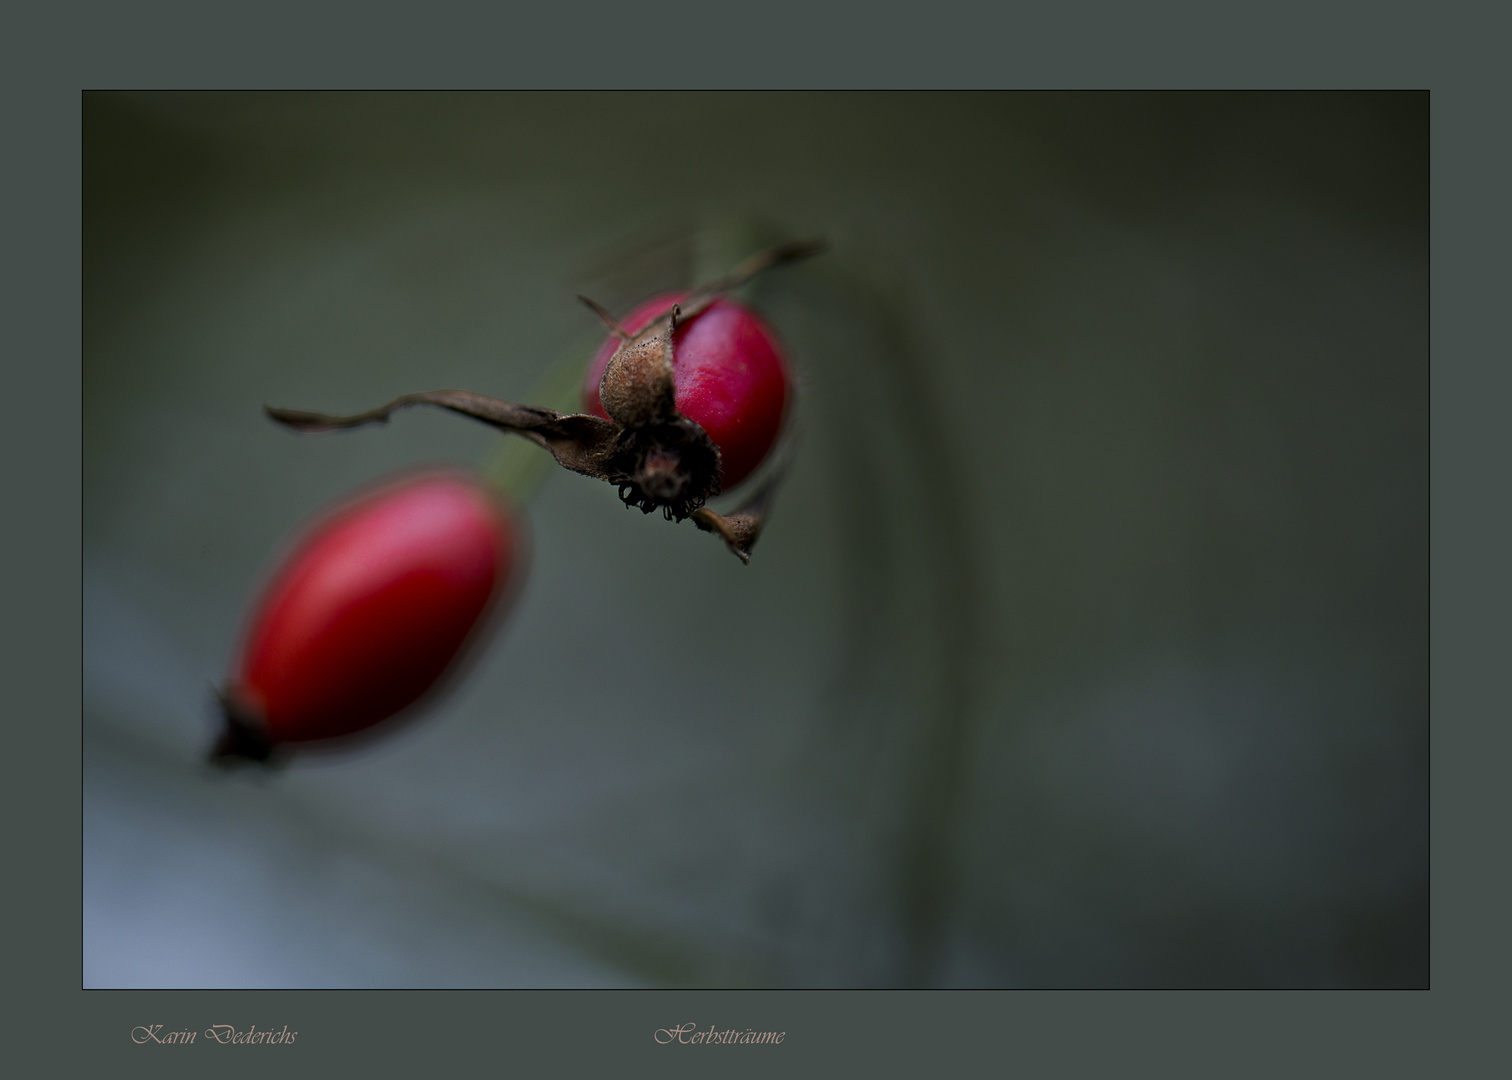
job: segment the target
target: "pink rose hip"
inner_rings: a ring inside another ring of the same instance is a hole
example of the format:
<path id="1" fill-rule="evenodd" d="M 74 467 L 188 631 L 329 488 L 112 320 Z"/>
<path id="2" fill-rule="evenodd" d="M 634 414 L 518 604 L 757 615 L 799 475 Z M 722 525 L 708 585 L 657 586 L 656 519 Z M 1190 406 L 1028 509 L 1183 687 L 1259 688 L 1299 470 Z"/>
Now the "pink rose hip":
<path id="1" fill-rule="evenodd" d="M 724 491 L 736 487 L 758 468 L 778 440 L 786 407 L 791 379 L 782 351 L 770 329 L 750 310 L 728 299 L 717 301 L 678 327 L 672 343 L 676 410 L 702 427 L 719 451 L 719 483 Z M 583 390 L 584 411 L 609 419 L 598 392 L 607 367 L 620 342 L 612 336 L 602 345 L 590 364 Z M 668 294 L 643 303 L 628 315 L 622 324 L 632 335 L 641 332 L 658 316 L 686 299 L 686 294 Z"/>

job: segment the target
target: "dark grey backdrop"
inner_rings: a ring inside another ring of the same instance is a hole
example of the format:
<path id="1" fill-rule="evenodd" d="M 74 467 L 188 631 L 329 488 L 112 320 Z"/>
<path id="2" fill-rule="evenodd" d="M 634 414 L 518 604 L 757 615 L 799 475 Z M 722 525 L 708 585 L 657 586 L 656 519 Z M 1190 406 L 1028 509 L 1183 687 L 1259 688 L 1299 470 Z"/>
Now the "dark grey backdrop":
<path id="1" fill-rule="evenodd" d="M 1428 976 L 1428 196 L 1426 95 L 287 95 L 86 95 L 84 117 L 84 983 L 91 986 L 1154 985 L 1426 985 Z M 382 746 L 263 779 L 212 775 L 198 762 L 246 596 L 291 528 L 354 486 L 414 461 L 488 459 L 498 438 L 447 415 L 406 414 L 384 429 L 297 440 L 260 418 L 263 401 L 338 411 L 441 385 L 524 398 L 551 364 L 594 342 L 578 290 L 622 306 L 777 236 L 819 233 L 834 245 L 822 260 L 776 274 L 754 291 L 803 372 L 802 453 L 753 565 L 744 568 L 705 535 L 625 512 L 603 484 L 553 474 L 534 501 L 535 572 L 505 633 L 451 700 Z"/>

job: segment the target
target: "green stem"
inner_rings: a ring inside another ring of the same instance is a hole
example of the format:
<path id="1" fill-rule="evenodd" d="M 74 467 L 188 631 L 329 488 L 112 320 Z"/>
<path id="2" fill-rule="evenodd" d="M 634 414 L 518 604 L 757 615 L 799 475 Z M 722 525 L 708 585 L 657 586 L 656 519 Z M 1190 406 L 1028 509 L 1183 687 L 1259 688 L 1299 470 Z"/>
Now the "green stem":
<path id="1" fill-rule="evenodd" d="M 556 467 L 550 455 L 524 439 L 505 436 L 497 445 L 482 468 L 483 476 L 518 509 L 526 507 L 547 477 Z M 593 349 L 599 343 L 596 338 L 590 346 L 585 339 L 564 352 L 541 373 L 524 400 L 528 404 L 566 413 L 582 412 L 580 388 Z"/>

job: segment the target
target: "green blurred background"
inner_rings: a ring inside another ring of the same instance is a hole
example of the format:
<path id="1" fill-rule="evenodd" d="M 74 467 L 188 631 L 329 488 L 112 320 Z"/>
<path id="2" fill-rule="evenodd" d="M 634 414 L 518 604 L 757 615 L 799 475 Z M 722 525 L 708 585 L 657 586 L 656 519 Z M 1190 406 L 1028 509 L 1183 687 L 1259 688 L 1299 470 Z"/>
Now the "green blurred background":
<path id="1" fill-rule="evenodd" d="M 1428 985 L 1428 107 L 1426 94 L 89 94 L 84 96 L 84 985 L 93 986 L 1422 986 Z M 210 686 L 224 676 L 248 597 L 292 529 L 355 487 L 415 462 L 488 462 L 501 437 L 442 412 L 406 412 L 385 428 L 298 439 L 263 419 L 261 404 L 352 412 L 406 391 L 456 386 L 521 401 L 597 344 L 597 323 L 572 297 L 586 291 L 616 309 L 719 270 L 776 238 L 826 236 L 830 252 L 751 286 L 802 376 L 801 450 L 750 567 L 701 532 L 624 511 L 608 485 L 553 471 L 533 499 L 534 572 L 503 634 L 449 699 L 381 745 L 266 775 L 218 775 L 201 762 L 214 723 Z"/>

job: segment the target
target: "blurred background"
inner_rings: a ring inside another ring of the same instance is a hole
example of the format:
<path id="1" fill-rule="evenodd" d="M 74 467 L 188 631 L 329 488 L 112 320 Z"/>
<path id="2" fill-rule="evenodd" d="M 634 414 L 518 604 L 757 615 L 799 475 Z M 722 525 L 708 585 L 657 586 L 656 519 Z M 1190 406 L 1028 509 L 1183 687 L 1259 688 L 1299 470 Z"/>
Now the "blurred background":
<path id="1" fill-rule="evenodd" d="M 84 95 L 83 984 L 90 987 L 1101 986 L 1426 986 L 1428 982 L 1428 115 L 1426 94 L 88 94 Z M 827 237 L 825 256 L 771 273 L 746 290 L 784 340 L 802 384 L 796 464 L 748 568 L 707 534 L 624 510 L 608 485 L 552 470 L 529 506 L 535 565 L 511 620 L 465 681 L 422 718 L 359 752 L 226 776 L 202 761 L 216 724 L 211 687 L 225 678 L 248 601 L 294 529 L 351 490 L 414 463 L 490 461 L 503 437 L 441 411 L 407 411 L 385 427 L 300 439 L 266 421 L 261 405 L 356 412 L 408 391 L 455 386 L 526 401 L 601 340 L 579 291 L 622 311 L 652 292 L 710 276 L 776 239 Z"/>

